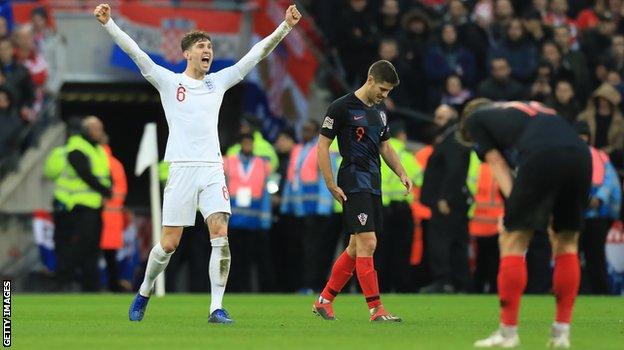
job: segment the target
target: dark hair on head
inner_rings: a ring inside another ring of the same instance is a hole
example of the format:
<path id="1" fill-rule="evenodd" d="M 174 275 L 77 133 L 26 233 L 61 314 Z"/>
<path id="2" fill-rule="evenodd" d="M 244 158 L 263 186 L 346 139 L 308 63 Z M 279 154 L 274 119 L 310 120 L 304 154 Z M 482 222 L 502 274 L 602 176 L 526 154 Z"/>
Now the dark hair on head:
<path id="1" fill-rule="evenodd" d="M 376 83 L 387 83 L 391 84 L 395 86 L 399 85 L 400 81 L 398 75 L 395 68 L 392 63 L 386 60 L 379 60 L 371 65 L 368 72 L 368 75 L 372 76 Z"/>
<path id="2" fill-rule="evenodd" d="M 313 119 L 307 119 L 304 123 L 304 125 L 310 125 L 315 128 L 315 131 L 319 131 L 320 129 L 320 123 L 317 121 Z"/>
<path id="3" fill-rule="evenodd" d="M 238 138 L 241 143 L 245 140 L 247 139 L 253 141 L 254 141 L 254 137 L 253 134 L 249 133 L 241 133 Z"/>
<path id="4" fill-rule="evenodd" d="M 189 32 L 184 35 L 181 41 L 181 47 L 182 51 L 185 51 L 191 48 L 191 46 L 200 41 L 209 40 L 207 41 L 212 41 L 210 36 L 207 32 L 203 31 L 196 30 Z"/>
<path id="5" fill-rule="evenodd" d="M 31 10 L 30 15 L 31 18 L 37 15 L 41 16 L 42 17 L 47 20 L 48 20 L 48 13 L 45 7 L 41 6 L 40 6 Z"/>
<path id="6" fill-rule="evenodd" d="M 283 135 L 288 137 L 294 141 L 298 140 L 297 139 L 296 135 L 296 131 L 291 127 L 285 127 L 277 134 L 279 135 Z"/>
<path id="7" fill-rule="evenodd" d="M 492 104 L 491 100 L 487 98 L 475 98 L 467 103 L 464 108 L 460 120 L 459 128 L 456 134 L 456 139 L 461 143 L 469 147 L 474 141 L 468 130 L 467 125 L 467 121 L 475 112 L 481 108 Z"/>

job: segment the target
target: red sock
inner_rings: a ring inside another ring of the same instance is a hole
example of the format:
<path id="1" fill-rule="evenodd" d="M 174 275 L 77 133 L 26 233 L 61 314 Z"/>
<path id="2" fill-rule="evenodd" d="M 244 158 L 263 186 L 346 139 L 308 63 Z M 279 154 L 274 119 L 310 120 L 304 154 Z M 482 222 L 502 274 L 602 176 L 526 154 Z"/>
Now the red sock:
<path id="1" fill-rule="evenodd" d="M 330 277 L 326 285 L 321 294 L 323 298 L 332 302 L 349 280 L 353 274 L 356 262 L 355 259 L 348 255 L 346 249 L 337 259 L 333 266 Z"/>
<path id="2" fill-rule="evenodd" d="M 357 277 L 369 308 L 370 309 L 377 307 L 381 304 L 378 284 L 377 273 L 374 267 L 373 257 L 356 257 L 356 267 Z"/>
<path id="3" fill-rule="evenodd" d="M 578 293 L 580 282 L 580 265 L 577 253 L 569 253 L 567 254 L 561 254 L 556 256 L 553 277 L 553 291 L 556 298 L 557 305 L 556 310 L 556 322 L 561 323 L 570 323 L 575 299 Z"/>
<path id="4" fill-rule="evenodd" d="M 521 298 L 527 283 L 527 271 L 526 262 L 524 256 L 506 256 L 501 258 L 498 276 L 498 292 L 501 310 L 500 316 L 502 324 L 508 326 L 516 326 L 518 322 L 519 307 Z"/>

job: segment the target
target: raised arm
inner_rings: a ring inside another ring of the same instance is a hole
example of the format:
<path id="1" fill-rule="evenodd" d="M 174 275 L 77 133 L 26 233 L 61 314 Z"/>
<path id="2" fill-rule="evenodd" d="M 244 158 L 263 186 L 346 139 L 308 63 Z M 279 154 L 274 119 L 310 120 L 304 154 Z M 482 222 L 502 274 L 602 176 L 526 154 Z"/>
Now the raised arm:
<path id="1" fill-rule="evenodd" d="M 93 14 L 111 36 L 117 45 L 121 47 L 137 65 L 144 76 L 149 77 L 157 65 L 152 60 L 144 51 L 142 51 L 136 42 L 120 28 L 116 24 L 111 17 L 111 7 L 107 4 L 100 4 L 94 10 Z M 149 80 L 156 85 L 156 81 Z"/>
<path id="2" fill-rule="evenodd" d="M 253 46 L 248 53 L 243 56 L 235 65 L 220 72 L 224 77 L 226 88 L 229 88 L 242 80 L 258 63 L 269 55 L 286 36 L 299 21 L 301 16 L 295 5 L 290 5 L 286 11 L 285 16 L 285 20 L 277 27 L 275 31 Z"/>

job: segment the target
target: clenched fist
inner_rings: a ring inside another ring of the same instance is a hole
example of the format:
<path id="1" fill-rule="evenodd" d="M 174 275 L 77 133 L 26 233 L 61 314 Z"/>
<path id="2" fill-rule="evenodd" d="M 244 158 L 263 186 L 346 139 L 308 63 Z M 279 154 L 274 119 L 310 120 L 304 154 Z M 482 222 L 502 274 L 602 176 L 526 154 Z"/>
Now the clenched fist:
<path id="1" fill-rule="evenodd" d="M 300 12 L 297 10 L 296 5 L 290 5 L 286 11 L 285 16 L 285 20 L 290 27 L 293 27 L 298 23 L 302 16 Z"/>
<path id="2" fill-rule="evenodd" d="M 101 24 L 106 24 L 110 18 L 111 13 L 111 9 L 109 5 L 107 4 L 100 4 L 94 9 L 93 13 L 94 15 Z"/>

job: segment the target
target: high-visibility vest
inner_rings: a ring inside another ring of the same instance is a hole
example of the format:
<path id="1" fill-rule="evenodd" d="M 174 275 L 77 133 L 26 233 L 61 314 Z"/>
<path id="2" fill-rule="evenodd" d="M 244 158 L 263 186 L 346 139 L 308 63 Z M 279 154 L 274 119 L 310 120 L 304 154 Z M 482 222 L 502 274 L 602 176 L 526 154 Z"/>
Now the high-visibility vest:
<path id="1" fill-rule="evenodd" d="M 159 180 L 162 186 L 166 183 L 169 176 L 169 163 L 162 161 L 160 161 L 158 165 Z"/>
<path id="2" fill-rule="evenodd" d="M 476 196 L 481 162 L 476 152 L 472 151 L 470 153 L 469 164 L 467 173 L 466 184 L 468 190 L 472 198 L 472 202 L 468 210 L 468 218 L 472 218 L 474 216 L 475 208 L 475 204 L 474 197 Z"/>
<path id="3" fill-rule="evenodd" d="M 334 182 L 337 182 L 337 176 L 339 169 L 340 164 L 342 160 L 342 157 L 339 152 L 338 143 L 336 139 L 331 142 L 329 150 L 330 154 L 330 159 L 331 163 Z M 342 205 L 339 201 L 334 199 L 334 204 L 333 209 L 334 213 L 342 213 L 343 209 Z"/>
<path id="4" fill-rule="evenodd" d="M 469 223 L 469 231 L 472 236 L 481 237 L 497 235 L 498 230 L 498 223 L 499 217 L 503 215 L 504 211 L 504 202 L 499 190 L 499 187 L 491 171 L 490 166 L 486 163 L 481 163 L 480 168 L 477 189 L 475 197 L 475 207 L 474 214 Z"/>
<path id="5" fill-rule="evenodd" d="M 56 180 L 61 174 L 67 163 L 67 155 L 65 146 L 60 146 L 53 149 L 48 156 L 44 164 L 43 172 L 44 176 L 51 180 Z"/>
<path id="6" fill-rule="evenodd" d="M 107 145 L 103 147 L 107 155 L 109 164 L 112 183 L 112 197 L 105 201 L 104 207 L 102 213 L 103 227 L 100 242 L 100 249 L 116 250 L 123 247 L 124 213 L 123 211 L 125 199 L 127 194 L 127 180 L 124 168 L 120 161 L 113 156 L 110 147 Z"/>
<path id="7" fill-rule="evenodd" d="M 90 188 L 77 174 L 74 168 L 68 162 L 59 176 L 56 181 L 55 197 L 59 202 L 63 203 L 68 210 L 72 210 L 76 205 L 80 205 L 95 209 L 102 208 L 102 196 L 96 191 Z M 69 138 L 66 148 L 67 155 L 76 150 L 81 152 L 88 158 L 92 173 L 99 181 L 103 186 L 110 186 L 110 169 L 107 156 L 103 148 L 98 145 L 94 146 L 81 136 L 75 135 Z"/>
<path id="8" fill-rule="evenodd" d="M 334 200 L 331 194 L 327 188 L 323 177 L 319 175 L 318 158 L 317 154 L 318 144 L 318 140 L 314 140 L 304 145 L 299 144 L 294 147 L 290 155 L 289 166 L 287 170 L 287 177 L 282 195 L 282 199 L 280 212 L 284 214 L 290 214 L 298 217 L 310 215 L 328 215 L 332 213 L 334 208 Z"/>
<path id="9" fill-rule="evenodd" d="M 401 202 L 406 202 L 410 204 L 414 201 L 413 192 L 406 196 L 405 193 L 406 189 L 400 179 L 385 162 L 382 162 L 381 167 L 382 191 L 382 200 L 383 206 L 388 206 L 392 201 Z M 389 141 L 391 146 L 396 152 L 401 163 L 405 170 L 408 177 L 415 183 L 418 181 L 418 177 L 422 177 L 422 169 L 415 160 L 413 156 L 407 151 L 405 143 L 395 138 L 391 138 Z"/>
<path id="10" fill-rule="evenodd" d="M 269 229 L 271 222 L 271 208 L 270 195 L 267 190 L 267 182 L 271 173 L 271 166 L 268 160 L 257 156 L 252 157 L 246 168 L 241 161 L 240 155 L 232 155 L 224 157 L 224 170 L 229 191 L 232 195 L 230 199 L 232 208 L 232 215 L 229 223 L 230 227 L 250 229 Z"/>
<path id="11" fill-rule="evenodd" d="M 270 162 L 272 172 L 273 171 L 277 170 L 279 164 L 279 160 L 272 144 L 265 139 L 260 131 L 255 131 L 253 134 L 254 142 L 252 154 L 266 159 Z M 226 152 L 226 156 L 236 155 L 240 153 L 241 145 L 238 143 L 228 148 Z"/>
<path id="12" fill-rule="evenodd" d="M 590 146 L 590 150 L 592 158 L 592 185 L 596 186 L 600 186 L 604 181 L 606 168 L 605 170 L 605 165 L 609 162 L 609 158 L 607 154 L 603 151 Z"/>

